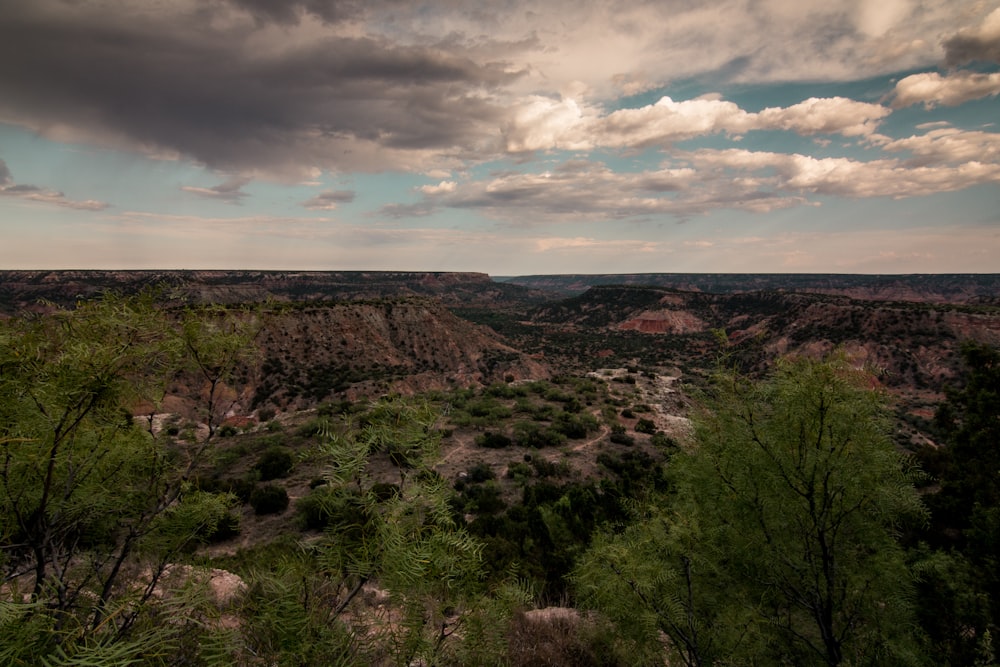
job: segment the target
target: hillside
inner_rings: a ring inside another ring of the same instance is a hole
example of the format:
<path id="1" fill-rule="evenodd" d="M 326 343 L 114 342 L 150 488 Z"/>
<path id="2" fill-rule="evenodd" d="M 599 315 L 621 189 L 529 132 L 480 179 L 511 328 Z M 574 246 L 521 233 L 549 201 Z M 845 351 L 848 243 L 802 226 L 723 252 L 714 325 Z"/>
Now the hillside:
<path id="1" fill-rule="evenodd" d="M 396 299 L 279 307 L 265 311 L 264 326 L 258 338 L 262 361 L 260 379 L 254 390 L 254 406 L 268 405 L 285 410 L 309 407 L 336 394 L 350 399 L 393 392 L 407 394 L 419 391 L 484 384 L 496 381 L 548 377 L 548 367 L 504 343 L 494 331 L 458 318 L 434 300 L 422 299 Z"/>
<path id="2" fill-rule="evenodd" d="M 972 303 L 983 302 L 997 304 L 1000 297 L 1000 274 L 932 274 L 895 275 L 800 274 L 695 274 L 646 273 L 642 274 L 543 275 L 494 278 L 507 283 L 569 296 L 581 293 L 594 286 L 615 284 L 656 286 L 691 291 L 726 294 L 760 291 L 804 292 L 840 295 L 869 300 L 913 301 L 931 303 Z"/>
<path id="3" fill-rule="evenodd" d="M 72 306 L 79 298 L 90 298 L 108 290 L 127 295 L 151 288 L 162 288 L 167 296 L 187 302 L 223 304 L 274 302 L 306 302 L 390 298 L 417 296 L 434 298 L 448 305 L 472 304 L 483 307 L 503 307 L 541 302 L 546 297 L 536 290 L 516 285 L 494 282 L 487 274 L 444 272 L 327 271 L 88 271 L 78 270 L 40 271 L 0 271 L 0 313 L 12 313 L 25 308 L 36 308 L 39 301 L 48 301 L 61 306 Z"/>
<path id="4" fill-rule="evenodd" d="M 161 573 L 181 572 L 179 584 L 205 569 L 233 583 L 241 604 L 225 607 L 229 625 L 257 638 L 260 620 L 270 609 L 303 610 L 303 626 L 356 628 L 358 637 L 383 637 L 372 629 L 382 622 L 399 629 L 409 599 L 419 603 L 413 616 L 412 635 L 445 638 L 440 629 L 458 626 L 495 602 L 491 593 L 515 582 L 526 587 L 499 610 L 516 615 L 494 624 L 502 633 L 491 651 L 552 645 L 550 620 L 528 628 L 528 613 L 566 614 L 565 659 L 547 664 L 580 664 L 578 650 L 631 650 L 610 622 L 573 609 L 523 611 L 527 606 L 589 606 L 574 575 L 608 544 L 638 527 L 645 499 L 670 508 L 677 476 L 710 441 L 697 404 L 724 413 L 740 402 L 764 400 L 754 416 L 800 414 L 768 409 L 770 390 L 754 390 L 782 373 L 785 386 L 796 391 L 809 379 L 849 400 L 840 408 L 837 426 L 818 430 L 832 445 L 824 453 L 849 443 L 851 456 L 831 456 L 837 470 L 847 465 L 844 480 L 867 480 L 871 461 L 859 459 L 870 435 L 878 437 L 879 461 L 894 461 L 904 448 L 916 457 L 932 477 L 891 477 L 916 501 L 956 494 L 940 481 L 959 468 L 948 457 L 954 443 L 947 420 L 934 416 L 972 368 L 999 369 L 1000 306 L 861 299 L 841 295 L 773 290 L 712 293 L 642 285 L 601 285 L 564 299 L 539 300 L 523 289 L 496 292 L 477 274 L 329 274 L 300 283 L 289 273 L 188 278 L 167 288 L 160 300 L 86 299 L 111 286 L 73 274 L 63 283 L 41 279 L 20 292 L 8 283 L 12 303 L 30 304 L 29 295 L 54 294 L 74 310 L 44 315 L 50 304 L 39 305 L 43 314 L 4 318 L 5 448 L 18 449 L 19 473 L 5 477 L 7 486 L 45 468 L 30 462 L 46 450 L 85 517 L 82 540 L 67 532 L 68 550 L 119 548 L 139 580 L 145 554 L 114 538 L 125 535 L 100 517 L 133 520 L 136 531 L 158 529 L 157 515 L 188 521 L 177 508 L 193 507 L 189 548 L 159 553 Z M 35 441 L 48 435 L 51 408 L 37 399 L 93 395 L 113 402 L 89 420 L 79 419 L 81 434 L 68 440 L 73 455 L 61 459 Z M 470 581 L 491 591 L 488 598 L 441 598 L 437 590 L 393 587 L 456 578 L 398 573 L 415 562 L 430 569 L 455 560 L 442 547 L 471 548 Z M 939 504 L 929 535 L 944 549 L 952 546 L 972 511 L 966 505 Z M 76 488 L 78 460 L 94 466 L 111 456 L 105 484 Z M 113 291 L 137 291 L 152 278 L 123 273 Z M 29 587 L 35 571 L 7 562 L 9 575 Z M 720 384 L 709 378 L 720 363 L 743 372 Z M 132 391 L 117 391 L 135 378 L 149 391 L 138 404 Z M 897 545 L 896 523 L 890 539 L 864 552 L 881 553 Z M 966 379 L 968 397 L 996 396 Z M 753 446 L 732 448 L 739 471 Z M 985 465 L 972 457 L 962 475 L 975 477 Z M 122 413 L 134 414 L 140 429 L 122 429 Z M 655 545 L 640 561 L 657 562 L 665 550 Z M 95 493 L 113 512 L 90 512 Z M 66 604 L 86 616 L 89 596 Z M 149 464 L 130 466 L 142 444 Z M 157 613 L 155 587 L 148 585 L 150 609 Z M 995 424 L 990 401 L 975 398 Z M 773 431 L 783 437 L 797 431 L 784 425 Z M 824 424 L 827 393 L 817 404 Z M 390 664 L 380 655 L 361 664 Z M 963 347 L 968 340 L 987 344 L 982 349 Z M 606 626 L 606 639 L 587 633 Z M 725 394 L 738 382 L 746 393 Z M 215 300 L 234 306 L 198 307 Z M 920 599 L 932 609 L 935 593 Z M 130 519 L 129 509 L 141 502 L 140 512 Z"/>
<path id="5" fill-rule="evenodd" d="M 995 345 L 1000 344 L 1000 307 L 945 304 L 930 304 L 901 301 L 869 301 L 839 296 L 801 293 L 763 292 L 709 294 L 654 287 L 611 286 L 593 287 L 584 294 L 532 310 L 528 321 L 546 332 L 539 337 L 576 335 L 577 347 L 566 353 L 581 360 L 593 356 L 617 356 L 620 350 L 629 355 L 641 351 L 639 359 L 646 363 L 697 366 L 697 359 L 710 364 L 706 355 L 718 354 L 712 330 L 724 330 L 734 351 L 748 363 L 759 364 L 788 353 L 807 353 L 815 356 L 841 346 L 855 359 L 880 369 L 883 382 L 896 389 L 940 391 L 945 384 L 955 380 L 958 368 L 958 347 L 965 339 Z M 557 353 L 550 345 L 549 354 Z"/>

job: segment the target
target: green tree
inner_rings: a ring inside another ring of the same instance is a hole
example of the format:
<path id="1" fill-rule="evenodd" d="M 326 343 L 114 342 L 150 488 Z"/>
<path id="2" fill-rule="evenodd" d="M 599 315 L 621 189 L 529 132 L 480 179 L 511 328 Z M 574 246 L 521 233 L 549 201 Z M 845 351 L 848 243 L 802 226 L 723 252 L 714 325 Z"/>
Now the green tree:
<path id="1" fill-rule="evenodd" d="M 323 426 L 324 441 L 320 454 L 326 463 L 325 484 L 316 488 L 304 506 L 314 521 L 323 516 L 326 525 L 322 538 L 309 543 L 311 585 L 303 587 L 276 584 L 264 573 L 255 577 L 275 590 L 292 590 L 281 597 L 289 611 L 274 619 L 270 612 L 249 616 L 243 628 L 252 652 L 280 665 L 309 649 L 294 630 L 282 630 L 279 621 L 336 626 L 337 630 L 323 633 L 330 645 L 323 655 L 350 664 L 371 664 L 382 661 L 408 666 L 418 659 L 427 664 L 462 664 L 457 656 L 479 655 L 473 662 L 483 664 L 477 645 L 492 646 L 502 655 L 497 638 L 514 600 L 523 604 L 527 599 L 517 586 L 501 585 L 496 596 L 483 587 L 482 544 L 455 523 L 450 505 L 451 486 L 432 469 L 439 459 L 439 433 L 435 427 L 438 414 L 424 403 L 392 399 L 375 402 L 365 414 L 345 416 L 343 423 Z M 387 596 L 380 615 L 370 609 L 355 615 L 353 603 L 366 586 Z M 390 486 L 384 476 L 387 462 L 395 467 Z M 319 605 L 310 591 L 327 596 Z M 264 613 L 272 605 L 265 599 L 260 608 Z M 269 638 L 265 646 L 257 638 Z"/>
<path id="2" fill-rule="evenodd" d="M 36 664 L 47 656 L 53 660 L 102 659 L 125 665 L 126 657 L 157 652 L 153 639 L 176 641 L 180 626 L 158 626 L 150 621 L 168 564 L 216 527 L 226 516 L 231 500 L 228 496 L 194 492 L 184 480 L 200 448 L 179 457 L 181 445 L 161 440 L 136 425 L 129 411 L 136 403 L 155 401 L 183 363 L 183 351 L 172 319 L 158 309 L 151 295 L 133 299 L 107 297 L 46 316 L 16 318 L 0 322 L 0 570 L 4 579 L 0 595 L 0 646 L 4 644 L 9 664 Z"/>
<path id="3" fill-rule="evenodd" d="M 921 586 L 922 622 L 933 642 L 937 659 L 954 664 L 969 664 L 987 648 L 989 636 L 997 637 L 1000 630 L 1000 455 L 1000 350 L 985 344 L 967 343 L 961 348 L 966 370 L 961 388 L 950 388 L 934 419 L 944 446 L 926 449 L 922 454 L 940 489 L 927 498 L 932 516 L 931 529 L 922 535 L 935 551 L 920 562 L 924 574 Z"/>
<path id="4" fill-rule="evenodd" d="M 672 464 L 673 495 L 653 505 L 624 534 L 607 536 L 595 545 L 574 577 L 582 599 L 624 622 L 630 609 L 643 618 L 648 640 L 663 631 L 683 664 L 905 664 L 919 662 L 918 643 L 913 631 L 913 579 L 896 536 L 907 519 L 922 519 L 924 510 L 914 488 L 911 467 L 893 448 L 884 397 L 871 388 L 869 377 L 838 356 L 826 361 L 783 360 L 765 382 L 751 382 L 732 374 L 720 374 L 696 419 L 694 451 L 676 456 Z"/>
<path id="5" fill-rule="evenodd" d="M 179 316 L 178 340 L 184 351 L 186 370 L 201 383 L 202 417 L 208 429 L 208 439 L 212 438 L 226 413 L 240 399 L 236 386 L 241 378 L 245 379 L 255 369 L 259 354 L 254 342 L 261 329 L 260 312 L 254 309 L 212 305 L 184 309 Z"/>

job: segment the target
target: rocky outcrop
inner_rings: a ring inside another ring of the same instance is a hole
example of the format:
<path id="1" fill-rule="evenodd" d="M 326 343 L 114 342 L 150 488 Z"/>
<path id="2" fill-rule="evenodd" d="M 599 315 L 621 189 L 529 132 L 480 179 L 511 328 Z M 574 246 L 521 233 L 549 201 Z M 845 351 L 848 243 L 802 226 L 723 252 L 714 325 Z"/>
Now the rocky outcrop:
<path id="1" fill-rule="evenodd" d="M 254 401 L 257 405 L 269 403 L 281 408 L 301 407 L 338 395 L 347 398 L 390 392 L 411 393 L 425 390 L 549 376 L 547 366 L 509 346 L 494 331 L 459 318 L 439 304 L 425 298 L 278 308 L 268 313 L 258 341 L 263 361 Z"/>
<path id="2" fill-rule="evenodd" d="M 660 333 L 681 334 L 705 331 L 708 327 L 701 319 L 690 313 L 682 310 L 672 310 L 662 309 L 645 311 L 618 324 L 617 329 L 624 331 L 638 331 L 644 333 Z"/>

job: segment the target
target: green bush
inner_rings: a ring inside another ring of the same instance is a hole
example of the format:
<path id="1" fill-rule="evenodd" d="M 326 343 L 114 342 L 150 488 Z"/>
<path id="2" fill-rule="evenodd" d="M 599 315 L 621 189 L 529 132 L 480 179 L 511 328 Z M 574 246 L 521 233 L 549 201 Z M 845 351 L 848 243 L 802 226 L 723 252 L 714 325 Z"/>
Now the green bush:
<path id="1" fill-rule="evenodd" d="M 289 504 L 289 498 L 286 490 L 282 487 L 275 485 L 268 484 L 257 487 L 250 496 L 250 503 L 253 508 L 256 515 L 278 514 L 284 512 L 287 508 Z"/>
<path id="2" fill-rule="evenodd" d="M 477 446 L 496 449 L 509 447 L 513 444 L 512 440 L 507 436 L 501 433 L 496 433 L 488 431 L 475 437 L 475 443 Z"/>
<path id="3" fill-rule="evenodd" d="M 566 435 L 552 429 L 543 427 L 533 422 L 519 422 L 514 428 L 515 440 L 519 446 L 530 448 L 558 447 L 566 443 Z"/>
<path id="4" fill-rule="evenodd" d="M 666 451 L 671 452 L 679 447 L 678 446 L 677 442 L 669 436 L 661 431 L 658 431 L 653 434 L 650 441 L 652 445 Z"/>
<path id="5" fill-rule="evenodd" d="M 223 541 L 238 536 L 241 531 L 240 518 L 239 514 L 232 512 L 228 512 L 218 523 L 212 532 L 204 538 L 209 542 L 214 543 Z"/>
<path id="6" fill-rule="evenodd" d="M 657 431 L 655 423 L 651 420 L 646 418 L 640 418 L 633 429 L 638 433 L 653 434 Z"/>
<path id="7" fill-rule="evenodd" d="M 478 463 L 470 469 L 467 474 L 467 481 L 474 483 L 479 483 L 495 479 L 496 476 L 491 466 L 484 462 Z"/>
<path id="8" fill-rule="evenodd" d="M 288 449 L 281 447 L 272 447 L 265 451 L 258 460 L 253 469 L 259 473 L 260 481 L 267 481 L 287 477 L 294 465 L 294 459 L 291 453 Z"/>
<path id="9" fill-rule="evenodd" d="M 631 446 L 635 444 L 635 438 L 623 432 L 613 432 L 609 435 L 609 440 L 613 443 L 627 446 Z"/>
<path id="10" fill-rule="evenodd" d="M 524 462 L 511 462 L 508 466 L 506 477 L 509 479 L 525 479 L 530 478 L 533 474 L 533 470 L 531 466 Z"/>
<path id="11" fill-rule="evenodd" d="M 362 498 L 354 491 L 334 488 L 324 485 L 316 488 L 308 495 L 297 500 L 295 509 L 305 530 L 323 530 L 331 526 L 361 525 L 367 522 L 367 513 Z"/>

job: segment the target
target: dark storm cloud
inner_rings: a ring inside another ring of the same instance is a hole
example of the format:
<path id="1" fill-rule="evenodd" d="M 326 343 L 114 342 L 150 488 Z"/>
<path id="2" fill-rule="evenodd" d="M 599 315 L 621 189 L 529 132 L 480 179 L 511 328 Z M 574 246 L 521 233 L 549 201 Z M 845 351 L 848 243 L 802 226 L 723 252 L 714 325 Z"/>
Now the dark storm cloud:
<path id="1" fill-rule="evenodd" d="M 332 23 L 357 17 L 364 7 L 364 2 L 357 0 L 231 0 L 232 4 L 251 13 L 255 18 L 261 21 L 269 21 L 287 25 L 297 23 L 303 14 L 310 14 L 319 18 L 328 23 Z"/>
<path id="2" fill-rule="evenodd" d="M 987 62 L 1000 63 L 1000 8 L 996 8 L 979 26 L 962 30 L 942 42 L 945 50 L 945 61 L 948 66 L 958 66 L 974 62 Z"/>
<path id="3" fill-rule="evenodd" d="M 946 64 L 950 66 L 958 66 L 978 61 L 1000 63 L 1000 38 L 986 38 L 975 36 L 958 35 L 947 40 L 943 43 L 946 53 Z"/>
<path id="4" fill-rule="evenodd" d="M 85 136 L 115 136 L 151 149 L 171 149 L 216 168 L 233 171 L 282 168 L 287 166 L 380 169 L 380 150 L 426 150 L 460 152 L 472 149 L 496 125 L 499 111 L 483 93 L 512 79 L 499 65 L 484 65 L 431 47 L 394 45 L 375 38 L 328 38 L 299 46 L 259 45 L 251 28 L 210 29 L 192 14 L 168 24 L 138 22 L 100 23 L 86 15 L 63 20 L 37 20 L 29 11 L 0 22 L 0 117 L 43 131 L 52 126 L 69 127 Z"/>
<path id="5" fill-rule="evenodd" d="M 4 160 L 0 160 L 0 187 L 5 186 L 12 182 L 12 177 L 9 169 L 6 164 Z"/>

